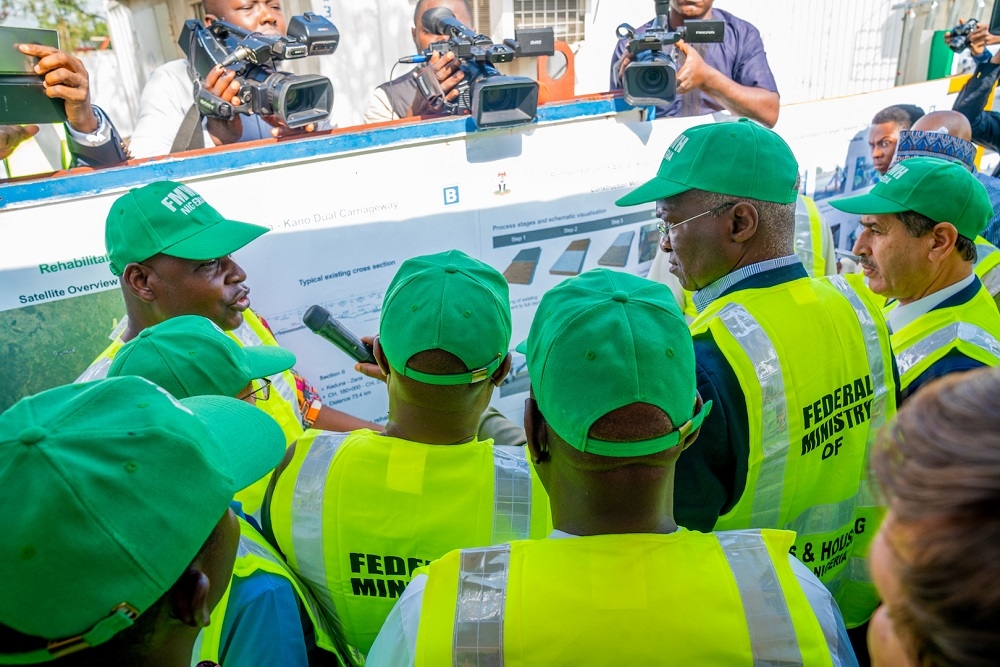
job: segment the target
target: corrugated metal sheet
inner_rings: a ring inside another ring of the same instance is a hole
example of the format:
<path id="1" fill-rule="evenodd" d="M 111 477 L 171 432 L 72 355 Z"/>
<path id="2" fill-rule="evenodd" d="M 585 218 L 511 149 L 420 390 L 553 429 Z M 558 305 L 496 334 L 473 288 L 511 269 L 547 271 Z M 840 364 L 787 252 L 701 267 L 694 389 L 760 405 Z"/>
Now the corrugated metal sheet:
<path id="1" fill-rule="evenodd" d="M 855 94 L 893 87 L 895 81 L 903 23 L 903 10 L 893 8 L 900 0 L 754 0 L 723 0 L 715 5 L 753 23 L 760 32 L 784 103 L 789 103 Z"/>

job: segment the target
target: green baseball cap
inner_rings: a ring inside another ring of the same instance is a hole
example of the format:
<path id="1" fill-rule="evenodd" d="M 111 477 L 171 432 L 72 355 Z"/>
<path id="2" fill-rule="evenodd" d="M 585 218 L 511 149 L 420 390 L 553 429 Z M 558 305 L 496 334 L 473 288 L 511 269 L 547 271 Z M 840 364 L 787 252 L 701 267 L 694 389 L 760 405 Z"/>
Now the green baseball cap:
<path id="1" fill-rule="evenodd" d="M 242 346 L 223 332 L 217 325 L 202 316 L 186 315 L 172 318 L 142 331 L 117 352 L 108 372 L 108 377 L 135 375 L 142 377 L 162 387 L 177 398 L 194 396 L 213 395 L 235 397 L 250 381 L 283 372 L 295 364 L 296 358 L 292 352 L 274 345 Z"/>
<path id="2" fill-rule="evenodd" d="M 134 188 L 113 203 L 106 219 L 105 242 L 111 270 L 116 275 L 122 275 L 126 264 L 140 262 L 160 253 L 183 259 L 198 260 L 213 259 L 231 254 L 268 231 L 267 227 L 226 219 L 191 188 L 180 183 L 162 180 L 139 188 Z"/>
<path id="3" fill-rule="evenodd" d="M 863 215 L 893 214 L 913 210 L 937 223 L 946 222 L 953 224 L 959 235 L 973 240 L 982 233 L 994 213 L 989 196 L 983 184 L 961 164 L 948 160 L 932 157 L 915 157 L 899 162 L 888 170 L 868 193 L 831 201 L 829 205 L 844 212 Z"/>
<path id="4" fill-rule="evenodd" d="M 380 321 L 380 344 L 392 368 L 406 377 L 428 384 L 449 386 L 474 383 L 489 379 L 508 355 L 512 328 L 508 284 L 496 269 L 457 250 L 411 258 L 402 264 L 385 294 Z M 433 375 L 416 371 L 407 365 L 414 354 L 435 349 L 444 350 L 458 357 L 470 371 L 458 374 Z"/>
<path id="5" fill-rule="evenodd" d="M 542 415 L 561 439 L 580 451 L 611 457 L 645 456 L 677 445 L 681 438 L 699 427 L 712 406 L 710 400 L 697 415 L 691 415 L 697 398 L 694 349 L 689 328 L 671 292 L 665 285 L 629 274 L 603 269 L 594 269 L 564 281 L 544 294 L 533 319 L 527 340 L 518 346 L 518 351 L 526 354 L 532 389 Z M 664 436 L 642 441 L 614 442 L 598 440 L 588 435 L 593 424 L 608 413 L 634 403 L 647 403 L 664 410 L 676 428 Z"/>
<path id="6" fill-rule="evenodd" d="M 58 387 L 21 400 L 0 416 L 0 518 L 0 572 L 0 624 L 27 635 L 50 640 L 49 647 L 25 653 L 0 654 L 0 664 L 31 664 L 50 661 L 75 650 L 104 643 L 129 626 L 175 584 L 205 543 L 237 492 L 277 467 L 285 451 L 285 437 L 275 421 L 250 404 L 229 397 L 207 396 L 178 400 L 156 385 L 135 376 Z"/>
<path id="7" fill-rule="evenodd" d="M 798 164 L 790 148 L 778 134 L 746 118 L 733 122 L 724 122 L 695 126 L 682 133 L 668 148 L 656 177 L 616 201 L 617 206 L 630 206 L 672 197 L 692 189 L 783 204 L 797 201 Z"/>

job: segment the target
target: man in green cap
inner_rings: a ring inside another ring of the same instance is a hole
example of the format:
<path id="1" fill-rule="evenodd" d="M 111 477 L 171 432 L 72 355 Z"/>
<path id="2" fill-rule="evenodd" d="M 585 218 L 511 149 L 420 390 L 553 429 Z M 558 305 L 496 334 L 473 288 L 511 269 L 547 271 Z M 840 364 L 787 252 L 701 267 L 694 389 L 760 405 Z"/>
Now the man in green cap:
<path id="1" fill-rule="evenodd" d="M 793 551 L 834 592 L 849 628 L 866 623 L 878 601 L 863 566 L 868 543 L 880 513 L 866 483 L 867 449 L 882 423 L 895 412 L 896 388 L 888 332 L 875 303 L 857 293 L 840 277 L 810 278 L 793 250 L 798 166 L 790 149 L 777 134 L 752 122 L 743 121 L 696 126 L 682 133 L 668 148 L 657 176 L 617 202 L 624 206 L 656 201 L 661 233 L 661 249 L 668 254 L 672 272 L 690 292 L 699 313 L 691 326 L 698 365 L 699 393 L 718 407 L 707 417 L 699 441 L 679 460 L 674 510 L 681 525 L 700 530 L 779 528 L 798 532 Z"/>
<path id="2" fill-rule="evenodd" d="M 248 520 L 244 512 L 258 511 L 269 479 L 269 474 L 236 494 L 234 508 L 240 520 L 240 543 L 230 589 L 212 615 L 212 624 L 201 634 L 196 651 L 197 657 L 233 667 L 262 665 L 307 666 L 317 644 L 323 650 L 347 654 L 346 646 L 338 646 L 338 625 L 335 618 L 328 622 L 314 597 Z M 241 347 L 212 322 L 200 316 L 182 315 L 145 329 L 118 351 L 108 373 L 109 377 L 136 375 L 155 383 L 177 398 L 200 396 L 234 396 L 251 403 L 270 400 L 270 382 L 267 377 L 292 367 L 296 358 L 290 351 L 274 346 Z M 308 633 L 304 633 L 303 623 L 307 623 Z"/>
<path id="3" fill-rule="evenodd" d="M 675 466 L 698 436 L 700 425 L 717 406 L 702 402 L 696 390 L 694 349 L 685 320 L 666 286 L 628 274 L 597 269 L 567 280 L 544 294 L 523 347 L 532 384 L 524 418 L 528 444 L 539 477 L 550 497 L 554 530 L 547 539 L 451 552 L 418 573 L 384 626 L 368 659 L 369 667 L 420 665 L 508 664 L 567 665 L 696 665 L 811 664 L 856 665 L 830 594 L 807 568 L 787 554 L 794 535 L 774 530 L 705 534 L 679 528 L 672 513 Z"/>
<path id="4" fill-rule="evenodd" d="M 239 542 L 239 524 L 229 506 L 234 494 L 275 467 L 285 451 L 283 433 L 271 418 L 246 403 L 223 397 L 175 398 L 143 378 L 129 377 L 58 387 L 20 401 L 0 416 L 0 556 L 0 664 L 36 664 L 55 660 L 68 664 L 189 666 L 199 632 L 209 626 L 211 612 L 226 592 Z"/>
<path id="5" fill-rule="evenodd" d="M 394 603 L 410 580 L 413 570 L 455 548 L 495 544 L 511 538 L 544 537 L 549 527 L 548 504 L 521 447 L 503 447 L 477 437 L 479 419 L 510 367 L 511 320 L 507 282 L 498 270 L 455 250 L 405 260 L 386 291 L 373 353 L 385 375 L 389 397 L 388 421 L 383 431 L 358 430 L 348 434 L 320 433 L 300 439 L 286 468 L 280 468 L 265 504 L 264 521 L 292 568 L 309 584 L 322 605 L 341 619 L 349 644 L 366 654 Z"/>
<path id="6" fill-rule="evenodd" d="M 246 274 L 230 255 L 268 231 L 266 227 L 226 219 L 189 186 L 167 180 L 131 190 L 113 203 L 106 222 L 105 239 L 111 272 L 119 276 L 127 315 L 111 335 L 112 343 L 76 381 L 88 381 L 104 377 L 121 345 L 137 336 L 143 329 L 179 315 L 200 315 L 211 320 L 243 346 L 278 345 L 265 322 L 250 309 L 249 288 L 245 284 Z M 271 377 L 275 397 L 258 405 L 281 425 L 289 444 L 301 436 L 304 427 L 315 426 L 339 431 L 373 425 L 322 404 L 316 391 L 299 375 L 290 369 Z"/>
<path id="7" fill-rule="evenodd" d="M 898 162 L 884 175 L 869 193 L 832 202 L 837 209 L 862 215 L 862 231 L 852 251 L 859 257 L 870 290 L 891 300 L 884 309 L 892 334 L 892 345 L 900 375 L 903 399 L 934 378 L 979 367 L 1000 365 L 1000 311 L 974 271 L 977 255 L 976 241 L 994 213 L 986 188 L 961 164 L 932 157 L 917 157 Z"/>

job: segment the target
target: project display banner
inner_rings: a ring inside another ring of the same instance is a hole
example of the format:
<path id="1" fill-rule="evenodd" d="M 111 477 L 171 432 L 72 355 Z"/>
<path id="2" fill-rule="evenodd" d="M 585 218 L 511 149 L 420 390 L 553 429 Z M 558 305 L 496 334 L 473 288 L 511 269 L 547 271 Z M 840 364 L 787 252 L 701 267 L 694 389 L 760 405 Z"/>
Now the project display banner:
<path id="1" fill-rule="evenodd" d="M 354 372 L 352 359 L 305 327 L 301 317 L 311 305 L 321 305 L 357 336 L 376 334 L 383 294 L 402 261 L 417 255 L 457 248 L 492 265 L 508 279 L 513 320 L 512 372 L 494 395 L 494 405 L 519 420 L 528 387 L 525 359 L 513 349 L 526 335 L 541 296 L 559 281 L 597 267 L 646 275 L 659 242 L 653 204 L 619 209 L 614 200 L 654 175 L 668 146 L 687 127 L 713 121 L 712 116 L 644 122 L 636 110 L 503 130 L 408 141 L 392 147 L 327 154 L 291 161 L 285 158 L 286 145 L 273 145 L 274 163 L 207 175 L 185 176 L 185 160 L 176 160 L 171 178 L 187 183 L 226 217 L 270 227 L 271 231 L 236 253 L 235 260 L 246 270 L 252 308 L 266 319 L 281 344 L 297 354 L 296 369 L 317 388 L 326 404 L 371 421 L 384 421 L 388 405 L 384 384 Z M 104 246 L 104 220 L 113 201 L 131 185 L 143 185 L 149 178 L 101 193 L 55 200 L 41 182 L 38 199 L 0 213 L 0 362 L 12 390 L 0 395 L 0 412 L 24 396 L 74 380 L 110 342 L 108 336 L 125 314 L 117 277 L 110 272 Z M 815 174 L 842 160 L 852 139 L 878 109 L 858 113 L 853 125 L 838 119 L 839 132 L 815 142 L 818 102 L 782 109 L 782 118 L 799 115 L 810 122 L 777 127 L 790 145 L 823 147 L 813 155 L 796 152 L 802 171 Z M 947 91 L 946 81 L 893 90 L 896 103 Z M 68 183 L 95 177 L 85 174 L 61 180 Z M 738 155 L 720 155 L 717 159 L 739 159 Z"/>

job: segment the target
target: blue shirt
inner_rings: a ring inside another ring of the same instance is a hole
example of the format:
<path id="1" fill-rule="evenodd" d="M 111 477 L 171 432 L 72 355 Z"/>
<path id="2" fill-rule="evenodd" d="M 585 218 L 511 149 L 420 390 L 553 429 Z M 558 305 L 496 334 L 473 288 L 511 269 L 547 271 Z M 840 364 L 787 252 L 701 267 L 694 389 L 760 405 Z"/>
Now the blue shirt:
<path id="1" fill-rule="evenodd" d="M 256 667 L 260 665 L 279 667 L 308 667 L 308 651 L 298 598 L 290 582 L 281 576 L 258 570 L 246 578 L 233 576 L 229 599 L 223 624 L 219 663 L 228 667 Z M 238 515 L 245 519 L 240 503 L 234 501 L 231 506 Z"/>
<path id="2" fill-rule="evenodd" d="M 707 43 L 691 44 L 701 55 L 706 63 L 734 81 L 744 86 L 764 89 L 777 93 L 777 87 L 769 65 L 759 32 L 753 25 L 717 8 L 713 8 L 711 18 L 725 21 L 724 38 L 723 43 Z M 656 116 L 696 116 L 723 110 L 724 106 L 701 90 L 677 96 L 669 105 L 656 107 Z M 618 41 L 611 63 L 610 78 L 610 90 L 622 90 L 622 83 L 618 76 L 618 63 L 626 52 L 628 39 Z M 654 24 L 655 19 L 636 29 L 637 36 L 641 36 Z"/>

